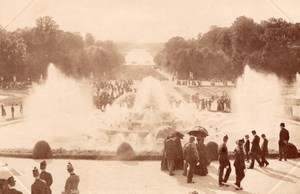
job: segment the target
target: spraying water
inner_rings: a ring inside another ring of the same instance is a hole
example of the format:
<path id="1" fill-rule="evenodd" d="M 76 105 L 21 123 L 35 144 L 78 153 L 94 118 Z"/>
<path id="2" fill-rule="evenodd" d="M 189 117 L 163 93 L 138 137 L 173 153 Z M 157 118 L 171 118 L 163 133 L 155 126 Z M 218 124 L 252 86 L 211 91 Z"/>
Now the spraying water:
<path id="1" fill-rule="evenodd" d="M 281 92 L 281 85 L 278 79 L 275 75 L 269 74 L 267 75 L 259 73 L 249 68 L 249 66 L 245 66 L 244 74 L 243 77 L 239 78 L 237 82 L 237 87 L 233 97 L 234 106 L 234 110 L 237 114 L 237 123 L 240 129 L 248 130 L 253 129 L 264 131 L 268 131 L 274 127 L 274 123 L 277 126 L 278 124 L 274 122 L 274 117 L 280 115 L 281 110 L 280 106 Z"/>
<path id="2" fill-rule="evenodd" d="M 93 104 L 93 99 L 90 88 L 82 85 L 75 80 L 67 77 L 60 72 L 53 64 L 50 64 L 47 74 L 47 79 L 45 83 L 41 85 L 34 86 L 28 97 L 24 103 L 24 115 L 26 119 L 26 122 L 30 124 L 32 128 L 47 137 L 56 138 L 61 137 L 65 137 L 82 134 L 90 130 L 96 126 L 95 110 Z"/>
<path id="3" fill-rule="evenodd" d="M 137 92 L 135 101 L 134 105 L 134 109 L 136 112 L 140 112 L 146 109 L 152 108 L 163 111 L 169 111 L 170 107 L 170 105 L 169 101 L 165 92 L 165 90 L 160 82 L 152 77 L 146 77 L 148 78 L 144 78 L 140 84 Z"/>

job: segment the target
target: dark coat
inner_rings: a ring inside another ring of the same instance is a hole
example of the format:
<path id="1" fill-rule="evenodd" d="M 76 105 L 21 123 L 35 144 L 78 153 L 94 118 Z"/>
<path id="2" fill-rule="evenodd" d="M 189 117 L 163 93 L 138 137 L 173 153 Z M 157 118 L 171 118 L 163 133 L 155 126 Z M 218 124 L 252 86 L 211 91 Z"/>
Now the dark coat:
<path id="1" fill-rule="evenodd" d="M 251 153 L 259 155 L 261 154 L 261 151 L 259 143 L 260 143 L 260 137 L 257 135 L 255 135 L 253 140 L 252 142 Z"/>
<path id="2" fill-rule="evenodd" d="M 251 140 L 247 139 L 245 144 L 244 147 L 245 151 L 248 152 L 250 151 L 250 141 Z"/>
<path id="3" fill-rule="evenodd" d="M 44 180 L 46 182 L 49 192 L 47 193 L 52 193 L 50 188 L 53 182 L 52 175 L 48 172 L 42 171 L 40 175 L 40 179 Z"/>
<path id="4" fill-rule="evenodd" d="M 165 143 L 165 153 L 166 159 L 171 160 L 175 160 L 177 157 L 177 155 L 176 142 L 172 140 L 174 139 L 168 139 Z"/>
<path id="5" fill-rule="evenodd" d="M 31 194 L 47 194 L 47 189 L 48 191 L 47 187 L 46 182 L 40 179 L 36 179 L 34 183 L 31 186 Z"/>
<path id="6" fill-rule="evenodd" d="M 182 146 L 181 141 L 178 137 L 175 142 L 176 146 L 176 152 L 178 156 L 176 156 L 182 159 L 183 157 L 183 150 Z"/>
<path id="7" fill-rule="evenodd" d="M 235 156 L 234 166 L 237 168 L 241 169 L 245 169 L 246 168 L 245 163 L 245 155 L 242 147 L 236 146 L 238 147 L 234 150 Z"/>
<path id="8" fill-rule="evenodd" d="M 185 148 L 184 151 L 184 157 L 187 162 L 195 162 L 199 160 L 199 156 L 196 145 L 195 143 L 188 143 Z"/>
<path id="9" fill-rule="evenodd" d="M 268 155 L 268 140 L 265 138 L 263 141 L 262 145 L 261 146 L 261 154 L 265 156 Z"/>
<path id="10" fill-rule="evenodd" d="M 65 190 L 66 194 L 71 194 L 71 191 L 78 191 L 78 185 L 80 180 L 79 176 L 74 173 L 71 173 L 67 180 L 65 184 Z"/>
<path id="11" fill-rule="evenodd" d="M 284 141 L 289 141 L 289 137 L 290 139 L 289 134 L 289 133 L 287 129 L 283 128 L 284 129 L 281 129 L 279 136 L 279 145 L 285 145 Z"/>
<path id="12" fill-rule="evenodd" d="M 11 189 L 9 189 L 8 194 L 23 194 L 23 193 L 13 188 Z"/>
<path id="13" fill-rule="evenodd" d="M 224 143 L 222 143 L 219 147 L 218 153 L 219 155 L 219 161 L 221 165 L 226 165 L 224 166 L 230 165 L 228 154 L 228 149 L 226 144 Z"/>

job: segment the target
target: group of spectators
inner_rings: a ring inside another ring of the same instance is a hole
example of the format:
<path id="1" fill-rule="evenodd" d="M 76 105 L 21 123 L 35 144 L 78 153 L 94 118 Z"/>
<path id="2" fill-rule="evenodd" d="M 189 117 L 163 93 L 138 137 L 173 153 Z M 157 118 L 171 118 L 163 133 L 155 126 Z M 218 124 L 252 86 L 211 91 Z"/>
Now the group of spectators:
<path id="1" fill-rule="evenodd" d="M 29 78 L 25 81 L 5 81 L 3 77 L 0 77 L 0 89 L 7 90 L 19 90 L 26 89 L 32 86 L 34 82 Z"/>
<path id="2" fill-rule="evenodd" d="M 198 92 L 193 94 L 188 94 L 184 96 L 185 100 L 189 103 L 193 103 L 196 104 L 198 110 L 218 111 L 219 112 L 230 112 L 231 110 L 231 100 L 227 95 L 223 95 L 220 97 L 216 96 L 212 96 L 209 98 L 201 98 Z M 212 105 L 215 101 L 217 103 L 216 110 L 214 110 L 212 109 Z"/>
<path id="3" fill-rule="evenodd" d="M 207 165 L 209 164 L 209 160 L 206 147 L 204 143 L 204 137 L 198 137 L 190 136 L 189 141 L 182 147 L 180 138 L 176 133 L 172 133 L 165 141 L 164 146 L 163 158 L 161 164 L 161 170 L 167 170 L 170 176 L 173 176 L 175 170 L 183 169 L 183 175 L 187 177 L 187 183 L 194 183 L 193 178 L 194 174 L 198 174 L 204 176 L 208 174 Z M 251 162 L 247 169 L 253 169 L 256 161 L 257 161 L 260 167 L 266 167 L 270 164 L 266 159 L 268 152 L 268 140 L 265 134 L 260 134 L 263 141 L 260 145 L 260 139 L 255 130 L 252 131 L 253 139 L 250 144 L 249 135 L 245 135 L 245 139 L 243 138 L 236 141 L 237 146 L 234 151 L 234 161 L 233 165 L 235 168 L 236 180 L 233 186 L 238 190 L 242 190 L 241 182 L 245 176 L 246 162 L 249 162 L 251 155 Z M 219 145 L 218 152 L 219 169 L 218 174 L 218 183 L 220 187 L 229 186 L 228 182 L 231 172 L 231 165 L 227 145 L 229 138 L 226 134 L 223 138 L 223 142 Z M 287 147 L 289 140 L 289 133 L 283 122 L 279 125 L 281 129 L 279 135 L 279 161 L 287 160 Z M 197 143 L 194 142 L 197 138 Z"/>
<path id="4" fill-rule="evenodd" d="M 170 176 L 174 175 L 174 170 L 183 170 L 183 175 L 188 177 L 188 182 L 190 182 L 194 173 L 201 176 L 205 176 L 208 174 L 207 165 L 209 163 L 209 159 L 207 153 L 206 145 L 204 143 L 204 137 L 196 137 L 198 138 L 192 137 L 194 142 L 197 138 L 197 144 L 191 145 L 191 140 L 182 147 L 180 138 L 182 138 L 176 134 L 178 133 L 173 133 L 165 140 L 164 145 L 163 158 L 161 162 L 161 171 L 168 171 Z M 199 163 L 193 163 L 192 168 L 190 165 L 190 172 L 187 171 L 188 165 L 188 161 L 194 158 Z"/>
<path id="5" fill-rule="evenodd" d="M 132 80 L 127 80 L 119 81 L 115 80 L 117 81 L 98 81 L 93 83 L 93 87 L 97 90 L 94 94 L 94 102 L 97 108 L 103 111 L 106 109 L 107 105 L 112 105 L 112 104 L 117 98 L 126 93 L 132 92 L 136 92 L 136 90 L 133 86 L 134 84 Z"/>
<path id="6" fill-rule="evenodd" d="M 31 186 L 31 194 L 52 194 L 52 192 L 51 187 L 53 183 L 53 179 L 52 174 L 46 171 L 47 164 L 45 160 L 40 163 L 40 172 L 35 166 L 32 172 L 33 176 L 35 180 Z M 74 173 L 74 169 L 73 165 L 69 162 L 67 165 L 67 170 L 70 176 L 68 177 L 66 181 L 64 190 L 61 194 L 79 194 L 79 190 L 78 187 L 80 179 L 79 176 Z M 16 183 L 16 182 L 13 176 L 11 176 L 11 177 L 7 179 L 6 184 L 2 185 L 1 186 L 1 193 L 6 194 L 21 194 L 23 193 L 15 189 Z"/>
<path id="7" fill-rule="evenodd" d="M 6 110 L 4 106 L 4 104 L 2 104 L 0 105 L 1 109 L 1 116 L 2 118 L 6 118 L 7 115 Z M 13 103 L 10 108 L 11 112 L 11 119 L 14 119 L 15 117 L 15 107 L 18 106 L 17 103 L 14 107 Z M 22 117 L 23 111 L 23 104 L 21 103 L 20 102 L 19 107 L 20 114 Z"/>

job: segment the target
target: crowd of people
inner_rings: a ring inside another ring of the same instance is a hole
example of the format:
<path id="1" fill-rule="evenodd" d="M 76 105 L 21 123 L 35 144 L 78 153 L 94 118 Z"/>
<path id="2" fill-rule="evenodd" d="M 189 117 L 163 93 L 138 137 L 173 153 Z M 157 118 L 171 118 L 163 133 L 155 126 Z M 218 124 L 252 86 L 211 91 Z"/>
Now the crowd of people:
<path id="1" fill-rule="evenodd" d="M 3 77 L 0 77 L 0 89 L 7 90 L 19 90 L 26 89 L 30 87 L 35 83 L 29 78 L 25 81 L 15 81 L 17 80 L 9 81 L 5 81 Z"/>
<path id="2" fill-rule="evenodd" d="M 216 96 L 212 96 L 209 98 L 201 98 L 198 92 L 193 94 L 190 94 L 184 95 L 184 99 L 189 103 L 193 103 L 196 104 L 197 109 L 201 111 L 206 110 L 211 111 L 226 112 L 230 112 L 231 110 L 231 101 L 230 97 L 228 97 L 226 93 L 221 96 L 221 97 Z M 214 111 L 212 106 L 215 101 L 216 102 L 216 106 Z M 222 92 L 224 93 L 224 91 Z"/>
<path id="3" fill-rule="evenodd" d="M 98 81 L 93 84 L 93 87 L 97 89 L 94 95 L 94 102 L 97 108 L 103 111 L 106 109 L 107 105 L 111 105 L 117 98 L 126 93 L 132 92 L 136 92 L 137 91 L 133 88 L 133 84 L 134 84 L 132 80 L 126 80 L 122 81 Z"/>
<path id="4" fill-rule="evenodd" d="M 52 192 L 51 187 L 53 183 L 53 179 L 52 174 L 46 171 L 47 165 L 46 161 L 42 161 L 40 164 L 40 172 L 35 166 L 32 172 L 34 178 L 34 182 L 31 186 L 31 194 L 52 194 Z M 67 179 L 65 183 L 65 187 L 63 192 L 61 193 L 66 194 L 79 194 L 79 190 L 78 187 L 80 179 L 80 177 L 74 173 L 74 169 L 73 165 L 69 162 L 67 165 L 67 170 L 70 176 Z M 13 176 L 11 176 L 11 177 L 7 179 L 7 187 L 2 191 L 4 192 L 0 191 L 4 194 L 23 194 L 14 187 L 16 186 L 16 182 Z"/>
<path id="5" fill-rule="evenodd" d="M 175 171 L 178 170 L 183 169 L 183 175 L 187 177 L 187 183 L 194 183 L 193 179 L 194 173 L 203 176 L 208 174 L 207 166 L 209 162 L 206 145 L 204 143 L 204 137 L 198 137 L 190 136 L 189 141 L 182 148 L 181 141 L 176 132 L 174 132 L 166 139 L 164 145 L 163 158 L 161 162 L 161 170 L 168 171 L 169 175 L 173 176 Z M 235 169 L 236 179 L 235 183 L 232 185 L 238 190 L 243 190 L 241 183 L 245 176 L 246 163 L 250 163 L 247 169 L 253 169 L 256 161 L 257 161 L 260 167 L 267 167 L 269 163 L 266 158 L 268 155 L 268 140 L 265 134 L 260 134 L 263 141 L 260 145 L 260 139 L 255 130 L 252 131 L 253 139 L 250 144 L 249 135 L 245 135 L 245 138 L 238 139 L 236 142 L 237 146 L 234 151 L 234 160 L 233 165 Z M 228 135 L 223 136 L 223 142 L 219 145 L 218 152 L 219 169 L 218 173 L 218 185 L 221 187 L 230 185 L 227 182 L 231 173 L 231 163 L 229 159 L 229 154 L 227 146 L 227 143 L 229 139 Z M 289 133 L 283 122 L 279 125 L 281 129 L 279 135 L 279 161 L 287 160 L 287 147 L 289 140 Z"/>

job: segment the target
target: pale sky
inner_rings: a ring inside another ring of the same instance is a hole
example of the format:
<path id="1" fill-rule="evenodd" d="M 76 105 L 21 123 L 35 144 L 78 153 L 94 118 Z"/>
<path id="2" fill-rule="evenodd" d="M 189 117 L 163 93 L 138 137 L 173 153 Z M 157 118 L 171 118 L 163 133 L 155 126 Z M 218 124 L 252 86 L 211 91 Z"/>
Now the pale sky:
<path id="1" fill-rule="evenodd" d="M 211 25 L 216 25 L 222 27 L 231 25 L 236 17 L 244 15 L 252 18 L 257 22 L 273 17 L 280 17 L 295 23 L 300 22 L 300 0 L 35 0 L 30 4 L 31 0 L 0 0 L 0 23 L 4 28 L 10 23 L 6 30 L 14 30 L 18 28 L 29 27 L 33 27 L 37 18 L 43 16 L 52 16 L 62 30 L 73 32 L 79 32 L 84 36 L 87 32 L 91 32 L 98 40 L 107 40 L 133 42 L 164 42 L 174 36 L 181 36 L 185 38 L 196 38 L 199 32 L 203 33 L 207 32 Z M 11 21 L 29 4 L 31 5 L 19 16 L 11 23 Z"/>

